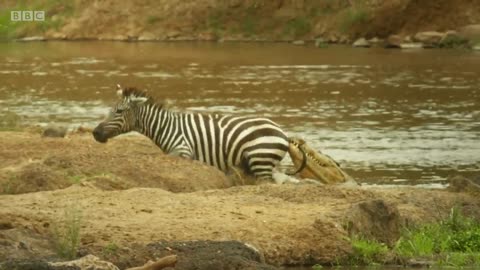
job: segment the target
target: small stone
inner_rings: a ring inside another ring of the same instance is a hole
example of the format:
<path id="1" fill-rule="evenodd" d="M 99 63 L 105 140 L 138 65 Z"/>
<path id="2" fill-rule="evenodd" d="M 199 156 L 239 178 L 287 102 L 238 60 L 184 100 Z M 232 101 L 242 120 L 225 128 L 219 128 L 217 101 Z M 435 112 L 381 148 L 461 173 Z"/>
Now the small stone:
<path id="1" fill-rule="evenodd" d="M 475 44 L 477 45 L 472 46 L 472 50 L 479 51 L 480 51 L 480 44 Z"/>
<path id="2" fill-rule="evenodd" d="M 42 136 L 45 137 L 49 137 L 62 138 L 66 136 L 67 130 L 65 127 L 55 127 L 51 126 L 53 127 L 48 127 L 43 131 Z"/>
<path id="3" fill-rule="evenodd" d="M 305 41 L 303 40 L 296 40 L 292 42 L 293 45 L 297 45 L 300 46 L 305 45 Z"/>
<path id="4" fill-rule="evenodd" d="M 353 44 L 353 47 L 359 47 L 366 48 L 370 47 L 370 43 L 364 38 L 359 38 L 361 39 L 357 39 Z"/>

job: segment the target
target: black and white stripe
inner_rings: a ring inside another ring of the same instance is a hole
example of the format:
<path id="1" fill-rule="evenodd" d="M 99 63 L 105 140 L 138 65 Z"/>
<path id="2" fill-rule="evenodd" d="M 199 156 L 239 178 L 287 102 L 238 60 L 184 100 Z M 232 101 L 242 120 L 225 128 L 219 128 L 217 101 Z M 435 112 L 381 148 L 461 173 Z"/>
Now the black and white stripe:
<path id="1" fill-rule="evenodd" d="M 99 141 L 105 142 L 110 138 L 119 134 L 135 130 L 149 137 L 166 153 L 202 161 L 226 172 L 233 166 L 241 167 L 259 179 L 272 179 L 272 170 L 283 158 L 288 150 L 288 139 L 284 132 L 271 120 L 264 118 L 229 116 L 214 114 L 186 113 L 172 111 L 156 103 L 142 92 L 127 87 L 122 93 L 123 99 L 114 109 L 110 117 L 95 129 L 104 132 L 105 138 L 99 135 L 94 137 Z M 138 99 L 144 102 L 134 102 Z"/>

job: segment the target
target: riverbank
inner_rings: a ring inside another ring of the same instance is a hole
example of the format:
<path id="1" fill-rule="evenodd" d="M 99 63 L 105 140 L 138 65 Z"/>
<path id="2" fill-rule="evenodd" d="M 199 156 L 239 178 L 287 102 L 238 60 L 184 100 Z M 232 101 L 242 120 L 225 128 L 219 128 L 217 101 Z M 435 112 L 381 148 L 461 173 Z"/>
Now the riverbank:
<path id="1" fill-rule="evenodd" d="M 395 245 L 404 227 L 438 221 L 448 217 L 453 207 L 460 206 L 462 212 L 471 217 L 480 218 L 480 202 L 474 190 L 432 190 L 409 187 L 386 188 L 376 187 L 364 187 L 352 188 L 336 186 L 305 185 L 278 185 L 240 186 L 214 169 L 199 163 L 165 156 L 147 140 L 140 137 L 120 137 L 105 145 L 96 143 L 89 133 L 73 133 L 64 138 L 41 137 L 38 132 L 1 132 L 2 142 L 0 146 L 0 206 L 0 233 L 1 245 L 0 258 L 21 261 L 35 259 L 59 260 L 58 243 L 67 236 L 58 232 L 68 228 L 77 228 L 73 233 L 78 239 L 73 255 L 77 257 L 91 254 L 113 263 L 121 268 L 142 265 L 149 260 L 173 254 L 178 254 L 178 269 L 189 269 L 186 262 L 203 265 L 201 269 L 223 269 L 205 262 L 218 262 L 227 259 L 250 269 L 272 269 L 270 265 L 292 265 L 335 264 L 348 261 L 354 252 L 350 238 L 358 234 L 391 246 Z M 197 255 L 207 249 L 221 250 L 220 253 L 210 252 Z M 235 245 L 235 253 L 225 253 Z"/>
<path id="2" fill-rule="evenodd" d="M 281 41 L 302 44 L 309 41 L 315 41 L 318 46 L 331 43 L 354 44 L 364 46 L 372 44 L 407 48 L 418 47 L 476 47 L 480 39 L 480 6 L 476 3 L 468 0 L 416 1 L 407 0 L 387 1 L 309 1 L 305 0 L 265 1 L 253 0 L 245 1 L 203 0 L 190 3 L 172 0 L 154 1 L 132 1 L 119 3 L 112 0 L 99 2 L 95 1 L 68 1 L 46 0 L 42 1 L 5 1 L 0 4 L 0 39 L 9 40 L 17 39 L 30 40 L 106 40 L 133 41 L 179 41 L 192 40 L 199 41 Z M 44 22 L 11 22 L 10 17 L 10 10 L 44 10 L 46 13 Z"/>

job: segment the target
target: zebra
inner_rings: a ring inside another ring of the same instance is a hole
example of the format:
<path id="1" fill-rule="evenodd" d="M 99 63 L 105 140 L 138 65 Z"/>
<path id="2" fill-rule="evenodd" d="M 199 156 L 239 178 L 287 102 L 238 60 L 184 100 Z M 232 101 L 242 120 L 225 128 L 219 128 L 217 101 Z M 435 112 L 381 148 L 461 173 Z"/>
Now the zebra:
<path id="1" fill-rule="evenodd" d="M 277 124 L 266 118 L 185 112 L 180 112 L 172 110 L 160 103 L 155 102 L 153 98 L 145 92 L 133 87 L 123 88 L 117 84 L 117 94 L 121 99 L 111 110 L 107 118 L 93 130 L 94 139 L 101 143 L 106 143 L 110 138 L 132 131 L 136 131 L 148 137 L 166 154 L 197 160 L 213 166 L 225 172 L 229 172 L 233 168 L 242 168 L 246 173 L 254 176 L 257 181 L 273 181 L 273 169 L 285 156 L 289 148 L 289 141 L 287 136 Z"/>

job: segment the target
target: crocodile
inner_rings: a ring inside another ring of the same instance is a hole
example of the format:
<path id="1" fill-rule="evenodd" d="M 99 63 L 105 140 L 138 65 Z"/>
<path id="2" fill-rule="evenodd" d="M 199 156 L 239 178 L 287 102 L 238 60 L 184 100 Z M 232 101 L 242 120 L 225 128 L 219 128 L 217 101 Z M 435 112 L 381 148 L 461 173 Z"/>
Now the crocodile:
<path id="1" fill-rule="evenodd" d="M 351 182 L 355 182 L 352 177 L 351 177 L 341 169 L 339 164 L 330 157 L 309 147 L 304 140 L 296 137 L 289 137 L 289 147 L 288 152 L 294 164 L 298 169 L 294 174 L 298 173 L 301 178 L 315 179 L 325 184 L 333 184 Z"/>

